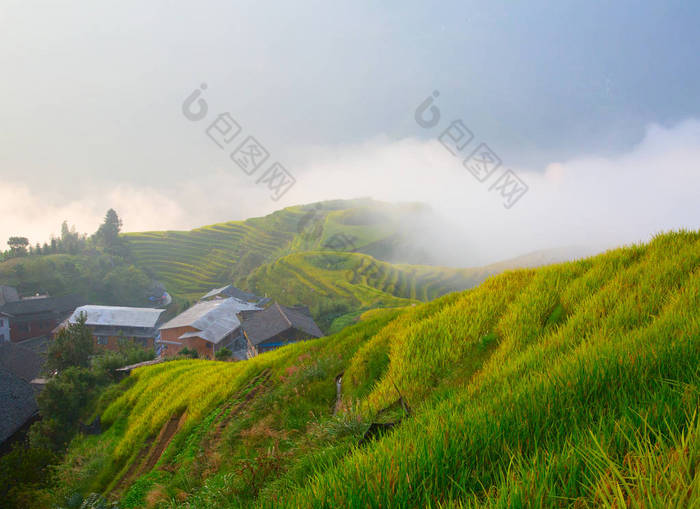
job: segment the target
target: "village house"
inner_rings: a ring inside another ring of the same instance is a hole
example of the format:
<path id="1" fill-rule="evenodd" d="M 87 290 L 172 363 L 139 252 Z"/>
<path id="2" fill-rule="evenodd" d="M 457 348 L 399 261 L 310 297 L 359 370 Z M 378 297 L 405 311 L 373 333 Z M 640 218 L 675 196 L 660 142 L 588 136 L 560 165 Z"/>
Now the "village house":
<path id="1" fill-rule="evenodd" d="M 266 309 L 250 315 L 243 320 L 243 332 L 246 339 L 249 358 L 270 350 L 292 343 L 323 336 L 323 334 L 312 318 L 307 308 L 301 307 L 286 307 L 275 302 Z"/>
<path id="2" fill-rule="evenodd" d="M 35 397 L 38 390 L 31 382 L 39 375 L 44 362 L 42 358 L 33 351 L 13 343 L 8 342 L 0 345 L 0 454 L 9 450 L 11 444 L 22 439 L 27 429 L 38 417 L 38 408 Z"/>
<path id="3" fill-rule="evenodd" d="M 53 329 L 70 315 L 76 307 L 82 304 L 81 299 L 75 296 L 53 297 L 41 296 L 43 297 L 32 297 L 4 303 L 0 308 L 3 324 L 7 321 L 9 325 L 9 339 L 14 343 L 28 339 L 50 335 Z M 8 326 L 4 326 L 5 331 Z"/>
<path id="4" fill-rule="evenodd" d="M 6 342 L 10 342 L 10 315 L 0 312 L 0 343 Z"/>
<path id="5" fill-rule="evenodd" d="M 244 358 L 246 348 L 245 341 L 241 333 L 239 313 L 261 309 L 257 304 L 240 300 L 235 298 L 214 298 L 210 300 L 202 300 L 160 327 L 160 337 L 158 341 L 158 354 L 162 356 L 175 356 L 184 348 L 195 350 L 200 358 L 214 359 L 217 351 L 225 347 L 234 353 L 234 357 L 238 359 Z"/>
<path id="6" fill-rule="evenodd" d="M 155 348 L 155 341 L 158 334 L 157 326 L 165 309 L 105 306 L 86 305 L 77 308 L 64 324 L 56 330 L 56 333 L 67 324 L 76 323 L 83 314 L 86 318 L 86 325 L 92 333 L 96 348 L 115 351 L 119 349 L 120 343 L 126 341 L 145 348 Z"/>
<path id="7" fill-rule="evenodd" d="M 0 285 L 0 307 L 4 306 L 7 302 L 14 302 L 20 300 L 20 298 L 16 289 L 12 287 L 4 285 Z"/>

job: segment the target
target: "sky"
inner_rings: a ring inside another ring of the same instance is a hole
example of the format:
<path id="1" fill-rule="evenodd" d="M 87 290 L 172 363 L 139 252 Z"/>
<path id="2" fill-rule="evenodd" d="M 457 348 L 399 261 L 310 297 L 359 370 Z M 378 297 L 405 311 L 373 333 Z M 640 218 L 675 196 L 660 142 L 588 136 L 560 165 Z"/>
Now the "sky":
<path id="1" fill-rule="evenodd" d="M 606 246 L 643 240 L 662 230 L 700 227 L 700 64 L 700 3 L 688 1 L 432 2 L 401 1 L 209 2 L 28 2 L 4 0 L 0 14 L 0 240 L 16 234 L 44 243 L 65 219 L 87 233 L 95 230 L 108 207 L 120 212 L 126 230 L 179 229 L 267 214 L 285 206 L 327 199 L 369 196 L 386 201 L 427 201 L 444 219 L 439 226 L 459 245 L 457 265 L 489 262 L 547 247 L 588 244 Z M 249 176 L 228 155 L 251 135 L 270 156 Z M 503 163 L 482 183 L 461 162 L 483 142 Z M 507 209 L 496 182 L 509 169 L 528 187 L 521 199 Z M 206 133 L 222 113 L 228 113 L 241 130 L 223 149 Z M 458 119 L 473 138 L 456 157 L 443 146 L 445 129 Z M 263 176 L 271 164 L 280 163 L 296 182 L 278 197 Z M 436 126 L 420 126 L 415 110 L 430 96 L 441 117 Z M 199 89 L 208 114 L 196 121 L 183 114 L 184 101 Z"/>

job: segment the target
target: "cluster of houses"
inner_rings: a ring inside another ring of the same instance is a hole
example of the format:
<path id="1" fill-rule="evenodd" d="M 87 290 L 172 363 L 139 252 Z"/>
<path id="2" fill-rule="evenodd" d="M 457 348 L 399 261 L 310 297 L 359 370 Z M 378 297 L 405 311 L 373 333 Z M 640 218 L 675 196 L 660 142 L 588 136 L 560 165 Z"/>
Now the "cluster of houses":
<path id="1" fill-rule="evenodd" d="M 14 289 L 0 286 L 0 341 L 21 342 L 26 339 L 44 335 L 55 336 L 60 330 L 84 317 L 98 349 L 117 350 L 122 342 L 126 341 L 148 348 L 153 348 L 159 357 L 175 356 L 184 349 L 196 351 L 199 358 L 214 359 L 219 351 L 226 348 L 235 360 L 244 360 L 286 344 L 323 336 L 306 307 L 288 307 L 228 285 L 208 292 L 195 304 L 176 316 L 165 320 L 165 309 L 86 305 L 74 297 L 55 298 L 43 296 L 20 299 Z"/>
<path id="2" fill-rule="evenodd" d="M 76 296 L 56 297 L 41 295 L 20 298 L 16 289 L 0 285 L 0 454 L 7 451 L 12 441 L 18 438 L 39 415 L 35 395 L 46 382 L 39 377 L 50 339 L 70 324 L 84 317 L 97 349 L 118 350 L 124 341 L 155 350 L 159 359 L 178 355 L 183 350 L 196 351 L 199 358 L 214 359 L 219 351 L 226 348 L 235 360 L 245 360 L 264 352 L 290 343 L 323 336 L 306 307 L 289 307 L 242 291 L 230 285 L 210 291 L 195 304 L 176 316 L 168 318 L 166 309 L 88 305 Z"/>

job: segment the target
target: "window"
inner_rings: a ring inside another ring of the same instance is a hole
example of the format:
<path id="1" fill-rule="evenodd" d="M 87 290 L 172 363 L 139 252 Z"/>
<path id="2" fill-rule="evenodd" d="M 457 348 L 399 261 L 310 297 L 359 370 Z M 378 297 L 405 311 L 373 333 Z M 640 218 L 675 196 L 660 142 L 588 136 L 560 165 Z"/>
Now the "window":
<path id="1" fill-rule="evenodd" d="M 97 336 L 97 344 L 100 345 L 107 345 L 108 343 L 108 338 L 104 336 Z"/>
<path id="2" fill-rule="evenodd" d="M 5 337 L 3 332 L 1 335 L 0 333 L 0 342 L 4 342 L 5 341 Z"/>
<path id="3" fill-rule="evenodd" d="M 4 327 L 4 320 L 2 319 L 0 319 L 0 327 Z"/>

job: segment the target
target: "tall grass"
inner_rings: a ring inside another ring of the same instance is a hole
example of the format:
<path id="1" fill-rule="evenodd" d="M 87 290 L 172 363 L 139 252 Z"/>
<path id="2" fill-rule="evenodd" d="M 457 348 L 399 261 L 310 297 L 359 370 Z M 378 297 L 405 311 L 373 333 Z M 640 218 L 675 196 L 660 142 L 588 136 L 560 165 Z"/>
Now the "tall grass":
<path id="1" fill-rule="evenodd" d="M 475 289 L 444 296 L 426 304 L 364 314 L 362 322 L 335 335 L 285 347 L 240 365 L 184 360 L 135 371 L 136 381 L 104 411 L 113 447 L 100 449 L 107 457 L 91 463 L 93 469 L 113 463 L 123 472 L 144 442 L 173 414 L 186 412 L 186 425 L 171 444 L 170 468 L 156 478 L 145 476 L 130 500 L 142 500 L 149 488 L 154 506 L 172 507 L 700 507 L 697 417 L 700 389 L 700 232 L 675 232 L 655 237 L 651 243 L 618 249 L 590 259 L 533 270 L 513 271 L 491 278 Z M 216 445 L 206 439 L 223 403 L 264 369 L 271 379 L 240 415 L 231 419 Z M 359 435 L 402 395 L 413 410 L 393 430 L 360 447 Z M 320 292 L 325 284 L 344 284 L 322 278 L 321 268 L 303 277 Z M 341 413 L 335 414 L 335 377 L 343 372 Z"/>

